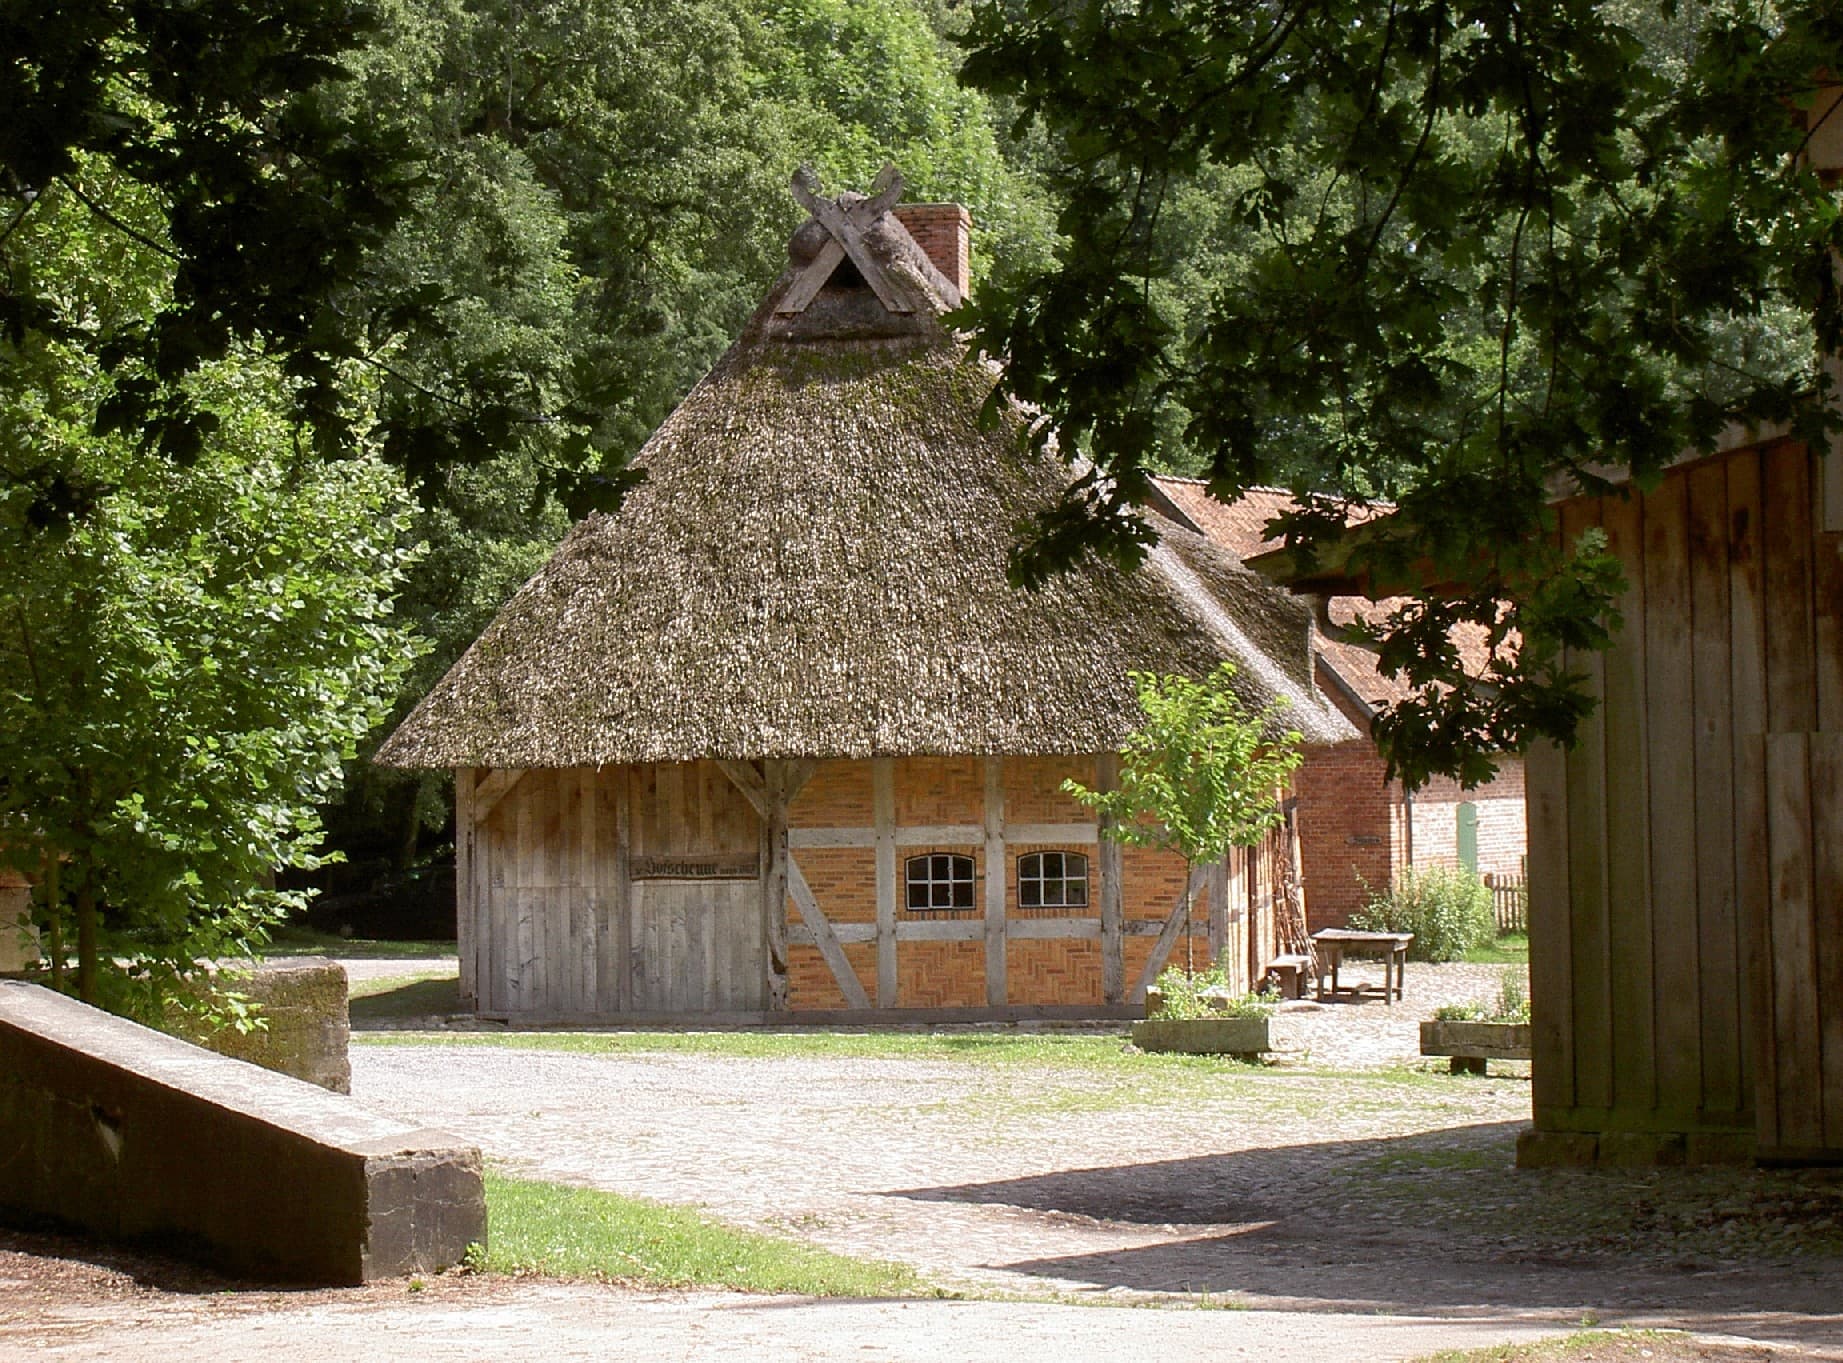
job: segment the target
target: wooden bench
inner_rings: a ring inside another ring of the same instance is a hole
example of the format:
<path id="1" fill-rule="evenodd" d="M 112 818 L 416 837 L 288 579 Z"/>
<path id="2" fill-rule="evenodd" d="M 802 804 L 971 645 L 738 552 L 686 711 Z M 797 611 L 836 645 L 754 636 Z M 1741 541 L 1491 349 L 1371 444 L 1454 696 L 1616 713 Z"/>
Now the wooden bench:
<path id="1" fill-rule="evenodd" d="M 1321 1002 L 1329 995 L 1332 999 L 1361 997 L 1362 987 L 1339 988 L 1338 971 L 1343 953 L 1372 954 L 1380 957 L 1384 965 L 1382 994 L 1385 1005 L 1402 998 L 1408 949 L 1415 935 L 1411 933 L 1375 932 L 1327 928 L 1311 934 L 1320 958 L 1320 970 L 1317 983 L 1317 997 Z"/>
<path id="2" fill-rule="evenodd" d="M 1267 967 L 1264 975 L 1276 985 L 1282 998 L 1289 999 L 1303 999 L 1304 984 L 1310 968 L 1309 957 L 1303 954 L 1284 954 L 1274 958 Z"/>

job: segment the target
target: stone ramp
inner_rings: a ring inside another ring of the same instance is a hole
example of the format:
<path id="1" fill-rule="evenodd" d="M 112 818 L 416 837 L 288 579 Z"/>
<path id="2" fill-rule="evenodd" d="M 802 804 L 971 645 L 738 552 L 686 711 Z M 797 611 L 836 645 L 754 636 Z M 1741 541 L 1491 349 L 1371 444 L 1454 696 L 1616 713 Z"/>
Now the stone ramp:
<path id="1" fill-rule="evenodd" d="M 447 1267 L 460 1260 L 469 1242 L 486 1242 L 486 1223 L 480 1152 L 445 1134 L 396 1122 L 319 1087 L 207 1051 L 31 984 L 0 980 L 0 1215 L 51 1220 L 111 1239 L 157 1239 L 239 1275 L 294 1282 L 347 1284 Z"/>

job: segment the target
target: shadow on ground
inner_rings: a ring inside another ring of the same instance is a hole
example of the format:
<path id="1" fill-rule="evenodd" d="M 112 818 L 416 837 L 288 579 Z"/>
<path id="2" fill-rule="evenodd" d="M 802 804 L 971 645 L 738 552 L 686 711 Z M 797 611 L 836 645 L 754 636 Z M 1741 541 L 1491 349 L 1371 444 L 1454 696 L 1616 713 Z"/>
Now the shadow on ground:
<path id="1" fill-rule="evenodd" d="M 1516 1170 L 1513 1121 L 1386 1138 L 1327 1142 L 1072 1170 L 985 1183 L 908 1189 L 890 1195 L 917 1200 L 1008 1207 L 1039 1215 L 1166 1231 L 1163 1239 L 1106 1251 L 995 1262 L 989 1267 L 1089 1289 L 1223 1294 L 1300 1307 L 1466 1316 L 1523 1310 L 1618 1318 L 1702 1314 L 1737 1333 L 1843 1348 L 1843 1182 L 1834 1174 L 1721 1168 Z"/>
<path id="2" fill-rule="evenodd" d="M 458 979 L 450 977 L 418 980 L 374 993 L 352 997 L 349 1002 L 350 1024 L 356 1030 L 386 1028 L 412 1021 L 446 1017 L 461 1012 Z"/>

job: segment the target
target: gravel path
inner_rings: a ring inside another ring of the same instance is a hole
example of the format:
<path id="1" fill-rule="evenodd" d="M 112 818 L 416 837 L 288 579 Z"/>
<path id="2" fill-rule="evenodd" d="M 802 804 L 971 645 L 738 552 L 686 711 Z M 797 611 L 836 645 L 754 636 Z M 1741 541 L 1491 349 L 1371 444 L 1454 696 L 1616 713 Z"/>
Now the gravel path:
<path id="1" fill-rule="evenodd" d="M 1501 967 L 1413 967 L 1405 1003 L 1288 1007 L 1308 1050 L 1276 1069 L 1177 1067 L 1150 1083 L 1143 1067 L 1032 1066 L 837 1057 L 737 1058 L 703 1054 L 585 1055 L 499 1047 L 363 1046 L 354 1049 L 354 1093 L 362 1102 L 457 1132 L 529 1175 L 706 1207 L 727 1219 L 804 1237 L 843 1253 L 902 1259 L 949 1286 L 1108 1301 L 1162 1293 L 1210 1294 L 1261 1308 L 1668 1323 L 1821 1347 L 1843 1344 L 1835 1290 L 1843 1270 L 1843 1186 L 1822 1176 L 1725 1171 L 1515 1171 L 1513 1136 L 1529 1115 L 1528 1080 L 1515 1074 L 1480 1080 L 1364 1069 L 1418 1060 L 1417 1022 L 1442 1001 L 1495 995 Z"/>

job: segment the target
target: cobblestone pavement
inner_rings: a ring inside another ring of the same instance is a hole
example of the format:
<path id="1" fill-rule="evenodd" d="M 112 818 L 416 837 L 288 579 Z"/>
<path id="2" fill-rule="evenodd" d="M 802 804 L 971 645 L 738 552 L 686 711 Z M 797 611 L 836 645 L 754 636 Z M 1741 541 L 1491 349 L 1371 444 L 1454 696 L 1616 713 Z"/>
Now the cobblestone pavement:
<path id="1" fill-rule="evenodd" d="M 1818 1176 L 1731 1171 L 1514 1171 L 1513 1136 L 1529 1115 L 1528 1079 L 1514 1073 L 1481 1080 L 1372 1068 L 1418 1062 L 1418 1021 L 1441 1002 L 1495 995 L 1502 968 L 1410 966 L 1403 1004 L 1290 1005 L 1283 1013 L 1305 1049 L 1273 1069 L 1176 1064 L 1150 1076 L 1145 1068 L 834 1057 L 752 1058 L 677 1053 L 569 1054 L 538 1049 L 397 1044 L 353 1048 L 354 1094 L 364 1103 L 471 1138 L 520 1173 L 702 1207 L 731 1220 L 803 1237 L 840 1252 L 905 1260 L 946 1285 L 1107 1301 L 1158 1293 L 1208 1294 L 1261 1308 L 1663 1323 L 1842 1350 L 1843 1187 Z"/>

